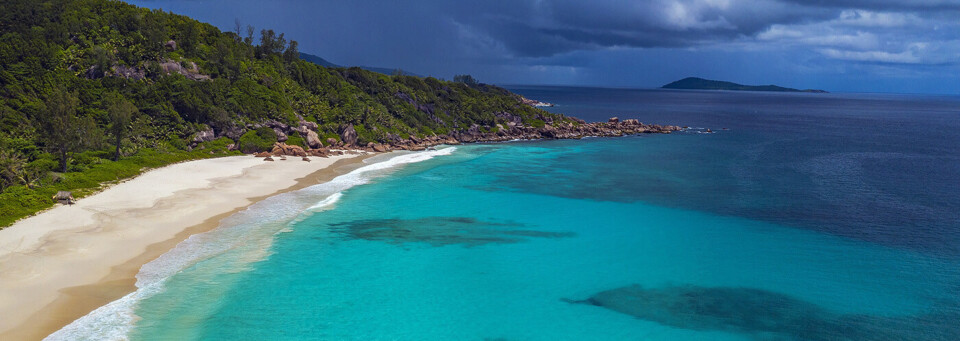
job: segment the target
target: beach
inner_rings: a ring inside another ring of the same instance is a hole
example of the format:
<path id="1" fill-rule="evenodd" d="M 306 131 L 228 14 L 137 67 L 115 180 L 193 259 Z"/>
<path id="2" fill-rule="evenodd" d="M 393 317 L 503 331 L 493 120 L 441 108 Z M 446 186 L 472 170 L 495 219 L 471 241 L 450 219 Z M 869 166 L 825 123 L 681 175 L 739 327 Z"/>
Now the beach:
<path id="1" fill-rule="evenodd" d="M 185 162 L 155 169 L 78 201 L 73 205 L 62 205 L 22 220 L 0 231 L 0 290 L 5 298 L 0 301 L 0 340 L 27 340 L 40 339 L 93 310 L 135 290 L 136 275 L 142 265 L 154 259 L 191 235 L 216 228 L 220 220 L 266 197 L 327 181 L 362 165 L 363 155 L 343 155 L 326 158 L 312 158 L 310 163 L 294 158 L 269 162 L 247 155 Z"/>

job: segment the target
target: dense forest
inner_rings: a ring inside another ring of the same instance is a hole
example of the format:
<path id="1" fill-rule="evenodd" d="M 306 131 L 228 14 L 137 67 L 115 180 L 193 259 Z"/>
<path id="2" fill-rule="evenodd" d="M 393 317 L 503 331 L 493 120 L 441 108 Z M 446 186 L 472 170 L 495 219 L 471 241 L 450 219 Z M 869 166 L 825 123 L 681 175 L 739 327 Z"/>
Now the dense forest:
<path id="1" fill-rule="evenodd" d="M 476 82 L 472 77 L 459 77 L 453 82 L 397 74 L 386 75 L 355 68 L 327 68 L 300 59 L 297 42 L 273 31 L 238 24 L 230 33 L 183 16 L 109 0 L 5 0 L 0 7 L 0 227 L 51 205 L 50 196 L 58 190 L 71 190 L 80 196 L 94 192 L 104 184 L 133 176 L 148 168 L 184 160 L 240 153 L 232 145 L 249 152 L 270 147 L 277 136 L 263 126 L 268 122 L 302 126 L 306 121 L 321 140 L 338 139 L 345 126 L 353 126 L 359 144 L 454 133 L 470 129 L 490 132 L 510 121 L 534 125 L 569 119 L 522 104 L 519 97 L 501 88 Z M 286 143 L 303 145 L 305 136 L 290 135 Z"/>

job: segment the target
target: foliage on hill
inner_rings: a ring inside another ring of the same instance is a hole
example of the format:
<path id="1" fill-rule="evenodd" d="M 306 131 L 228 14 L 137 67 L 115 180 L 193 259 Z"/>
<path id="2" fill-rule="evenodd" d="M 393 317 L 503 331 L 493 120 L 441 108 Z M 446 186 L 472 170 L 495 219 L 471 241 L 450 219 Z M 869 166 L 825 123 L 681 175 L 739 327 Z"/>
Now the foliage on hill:
<path id="1" fill-rule="evenodd" d="M 259 127 L 268 120 L 292 125 L 304 121 L 317 123 L 319 137 L 336 139 L 339 127 L 353 125 L 361 143 L 463 131 L 475 126 L 488 127 L 519 117 L 525 122 L 567 119 L 521 104 L 516 95 L 498 87 L 400 75 L 389 76 L 356 68 L 326 68 L 300 59 L 296 42 L 270 30 L 261 30 L 257 37 L 252 26 L 227 32 L 187 17 L 108 0 L 6 0 L 0 12 L 0 217 L 0 226 L 49 205 L 41 202 L 16 203 L 15 196 L 44 199 L 41 195 L 57 189 L 91 188 L 89 180 L 78 188 L 70 182 L 98 169 L 123 169 L 108 176 L 89 178 L 96 182 L 132 176 L 147 168 L 182 160 L 226 153 L 225 145 L 246 143 L 251 150 L 261 148 L 270 137 Z M 204 152 L 190 151 L 195 133 L 212 129 L 218 138 Z"/>

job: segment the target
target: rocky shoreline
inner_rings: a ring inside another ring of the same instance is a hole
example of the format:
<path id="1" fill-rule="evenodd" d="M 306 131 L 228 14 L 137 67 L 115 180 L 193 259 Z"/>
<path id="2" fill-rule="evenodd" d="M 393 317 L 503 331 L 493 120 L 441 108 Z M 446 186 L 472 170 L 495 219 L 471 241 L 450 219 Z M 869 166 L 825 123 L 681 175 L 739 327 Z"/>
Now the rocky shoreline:
<path id="1" fill-rule="evenodd" d="M 338 130 L 339 140 L 331 138 L 321 142 L 316 133 L 316 123 L 301 121 L 299 127 L 292 126 L 275 121 L 271 121 L 257 125 L 249 125 L 248 130 L 267 126 L 276 132 L 278 139 L 272 150 L 252 154 L 261 157 L 268 158 L 272 156 L 320 157 L 355 152 L 386 152 L 396 150 L 420 151 L 441 144 L 453 145 L 467 143 L 492 142 L 501 142 L 517 140 L 566 139 L 578 139 L 586 137 L 616 137 L 635 134 L 668 133 L 682 130 L 680 126 L 649 124 L 645 124 L 636 119 L 621 120 L 614 116 L 606 122 L 596 122 L 588 123 L 572 117 L 572 121 L 546 123 L 538 127 L 522 124 L 519 119 L 509 121 L 508 125 L 484 126 L 475 125 L 468 129 L 441 135 L 433 135 L 420 138 L 413 136 L 405 139 L 393 134 L 388 136 L 388 141 L 379 143 L 371 142 L 362 145 L 358 144 L 357 132 L 351 124 L 341 126 Z M 199 132 L 194 138 L 192 148 L 199 143 L 212 140 L 220 136 L 241 135 L 236 132 L 224 132 L 216 133 L 212 130 Z M 294 131 L 305 138 L 308 148 L 284 143 Z"/>
<path id="2" fill-rule="evenodd" d="M 519 98 L 523 104 L 524 104 L 536 107 L 554 107 L 555 105 L 551 103 L 534 100 L 526 98 L 522 96 L 519 96 Z"/>

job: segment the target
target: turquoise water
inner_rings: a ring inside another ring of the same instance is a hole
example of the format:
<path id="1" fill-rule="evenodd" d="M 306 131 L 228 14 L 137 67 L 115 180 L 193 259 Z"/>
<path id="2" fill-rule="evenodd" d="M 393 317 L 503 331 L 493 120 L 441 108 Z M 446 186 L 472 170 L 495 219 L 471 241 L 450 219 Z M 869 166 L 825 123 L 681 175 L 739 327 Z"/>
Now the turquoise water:
<path id="1" fill-rule="evenodd" d="M 867 232 L 899 224 L 894 220 L 881 225 L 849 213 L 870 203 L 852 201 L 844 208 L 818 193 L 831 184 L 829 163 L 814 169 L 805 160 L 835 153 L 825 149 L 822 155 L 792 155 L 796 169 L 761 175 L 755 173 L 792 157 L 748 159 L 762 164 L 746 167 L 734 151 L 749 143 L 768 145 L 765 135 L 734 129 L 716 134 L 688 133 L 574 141 L 543 141 L 444 147 L 423 153 L 393 153 L 373 158 L 371 165 L 326 184 L 274 197 L 226 220 L 220 229 L 193 238 L 141 270 L 137 292 L 78 321 L 53 338 L 162 340 L 956 340 L 960 334 L 960 258 L 953 255 L 954 243 L 887 242 L 893 237 L 862 237 Z M 947 215 L 928 225 L 939 228 L 941 239 L 954 240 L 957 226 Z M 792 201 L 819 216 L 809 219 L 786 207 Z M 957 203 L 926 193 L 943 207 Z M 796 188 L 818 178 L 827 185 Z M 840 180 L 837 186 L 853 192 L 858 188 Z M 868 175 L 861 175 L 860 183 L 877 180 Z M 871 193 L 840 193 L 841 198 Z M 928 229 L 928 235 L 917 241 L 937 239 Z M 799 135 L 782 135 L 781 143 Z M 860 233 L 838 233 L 843 227 Z"/>

